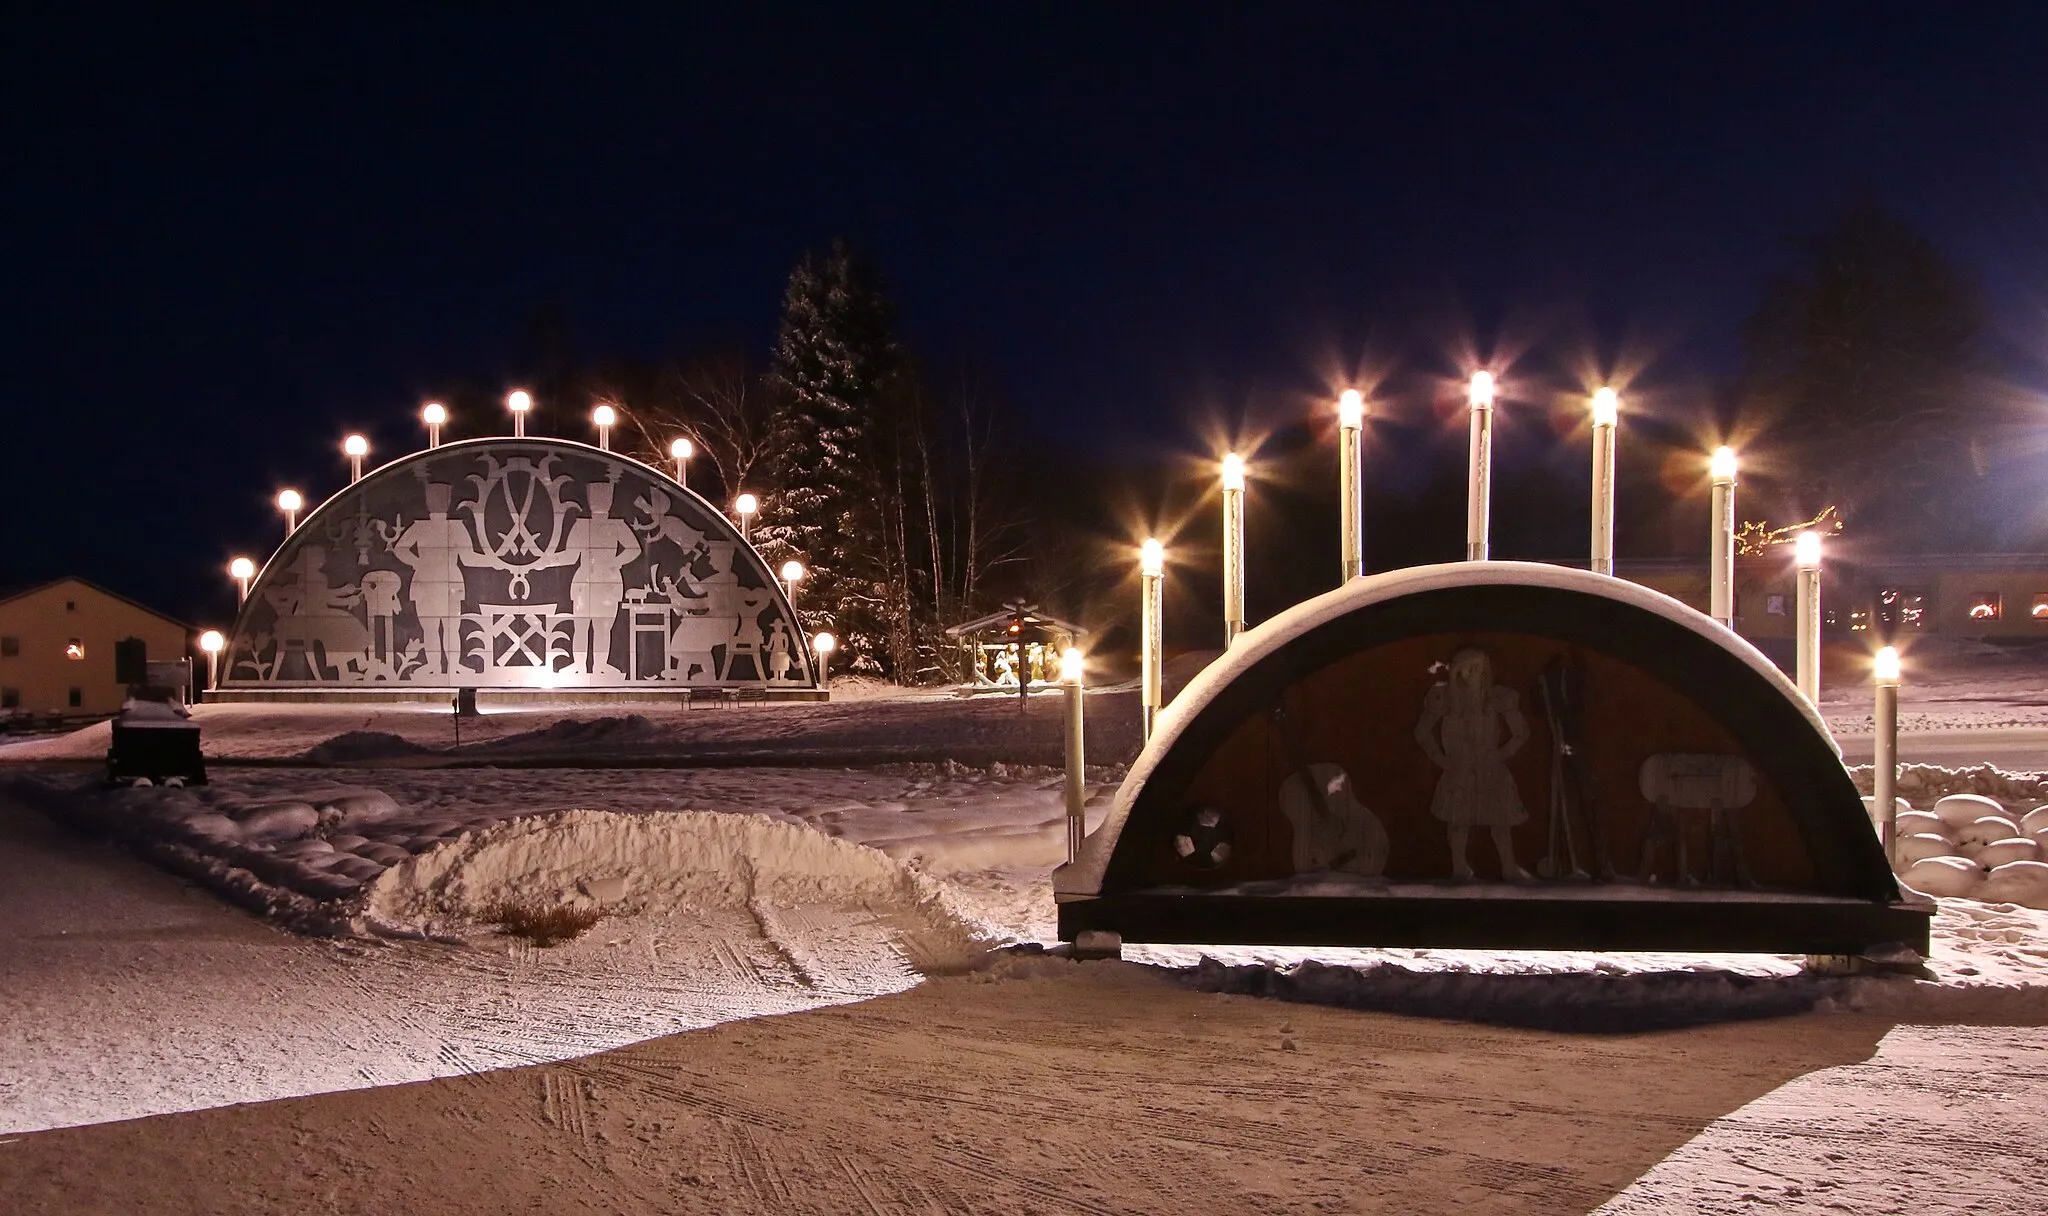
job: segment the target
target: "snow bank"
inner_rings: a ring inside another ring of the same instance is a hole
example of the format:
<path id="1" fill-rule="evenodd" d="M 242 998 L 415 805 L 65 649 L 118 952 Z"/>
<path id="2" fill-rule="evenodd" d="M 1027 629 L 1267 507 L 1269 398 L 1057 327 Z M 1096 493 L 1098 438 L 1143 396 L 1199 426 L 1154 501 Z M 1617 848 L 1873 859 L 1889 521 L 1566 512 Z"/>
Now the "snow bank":
<path id="1" fill-rule="evenodd" d="M 601 908 L 607 915 L 666 914 L 694 909 L 746 909 L 760 916 L 766 910 L 813 904 L 860 911 L 895 922 L 907 939 L 906 954 L 939 967 L 963 966 L 979 952 L 978 934 L 945 900 L 941 885 L 873 849 L 758 815 L 682 812 L 653 816 L 577 810 L 507 821 L 401 861 L 377 878 L 368 890 L 363 913 L 373 928 L 410 934 L 443 934 L 471 926 L 494 905 L 509 902 Z"/>

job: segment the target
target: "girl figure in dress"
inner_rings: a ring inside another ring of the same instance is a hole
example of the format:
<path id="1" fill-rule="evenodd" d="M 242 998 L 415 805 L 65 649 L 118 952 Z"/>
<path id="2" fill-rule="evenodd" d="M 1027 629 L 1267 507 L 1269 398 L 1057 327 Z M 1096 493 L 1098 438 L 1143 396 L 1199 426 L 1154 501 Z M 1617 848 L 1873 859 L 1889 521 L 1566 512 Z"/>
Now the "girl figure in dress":
<path id="1" fill-rule="evenodd" d="M 1494 684 L 1489 656 L 1481 649 L 1466 647 L 1452 655 L 1445 680 L 1430 688 L 1414 735 L 1429 758 L 1443 770 L 1432 799 L 1431 814 L 1446 824 L 1454 878 L 1474 877 L 1466 854 L 1470 829 L 1478 825 L 1489 828 L 1504 877 L 1515 882 L 1530 878 L 1514 857 L 1510 829 L 1528 819 L 1506 761 L 1525 743 L 1529 731 L 1514 690 Z"/>

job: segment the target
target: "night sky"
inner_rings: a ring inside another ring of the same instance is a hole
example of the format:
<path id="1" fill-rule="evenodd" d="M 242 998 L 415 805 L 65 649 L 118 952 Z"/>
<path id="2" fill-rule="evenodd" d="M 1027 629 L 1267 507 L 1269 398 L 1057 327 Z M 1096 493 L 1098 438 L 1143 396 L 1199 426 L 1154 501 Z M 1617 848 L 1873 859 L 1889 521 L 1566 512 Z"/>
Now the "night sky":
<path id="1" fill-rule="evenodd" d="M 267 552 L 281 527 L 269 499 L 285 483 L 321 497 L 346 478 L 339 438 L 361 428 L 386 457 L 420 442 L 415 412 L 428 387 L 460 376 L 515 386 L 533 357 L 526 336 L 540 311 L 564 317 L 578 356 L 657 355 L 733 341 L 767 352 L 787 271 L 803 252 L 843 235 L 878 259 L 920 354 L 972 366 L 1047 453 L 1138 465 L 1205 452 L 1216 425 L 1263 427 L 1316 408 L 1353 375 L 1387 379 L 1387 410 L 1422 423 L 1477 354 L 1547 395 L 1585 369 L 1627 372 L 1633 397 L 1669 417 L 1700 416 L 1737 364 L 1739 325 L 1793 234 L 1861 190 L 1901 212 L 1983 281 L 2010 367 L 2048 353 L 2048 90 L 2041 82 L 2048 11 L 2037 5 L 1811 6 L 1472 5 L 1359 8 L 1340 18 L 1165 5 L 1007 7 L 1003 18 L 936 6 L 860 16 L 786 8 L 658 22 L 399 10 L 87 16 L 65 29 L 16 18 L 1 36 L 0 397 L 7 437 L 0 586 L 76 573 L 191 619 L 220 624 L 232 605 L 226 557 Z M 1518 441 L 1504 417 L 1505 458 L 1547 459 L 1543 429 Z M 581 438 L 585 402 L 568 402 L 552 429 Z"/>

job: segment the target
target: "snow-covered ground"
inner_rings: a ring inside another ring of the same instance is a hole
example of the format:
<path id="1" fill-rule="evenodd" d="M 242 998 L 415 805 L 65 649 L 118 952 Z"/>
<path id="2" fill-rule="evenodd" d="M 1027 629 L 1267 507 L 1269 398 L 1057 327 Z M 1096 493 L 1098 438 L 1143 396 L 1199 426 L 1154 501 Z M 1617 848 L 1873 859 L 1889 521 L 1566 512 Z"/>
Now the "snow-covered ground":
<path id="1" fill-rule="evenodd" d="M 936 1211 L 1432 1210 L 1436 1211 L 1749 1211 L 1761 1204 L 1846 1210 L 2031 1212 L 2048 1121 L 2048 912 L 1944 900 L 1928 979 L 1811 976 L 1789 958 L 1149 947 L 1106 965 L 977 948 L 1050 940 L 1049 870 L 1064 852 L 1054 704 L 912 695 L 827 706 L 504 714 L 464 722 L 460 748 L 445 712 L 222 706 L 203 710 L 209 753 L 263 763 L 216 766 L 209 788 L 96 795 L 85 767 L 0 770 L 0 1083 L 0 1164 L 13 1211 L 386 1210 L 397 1193 L 415 1210 Z M 59 831 L 23 801 L 149 820 L 151 837 L 236 872 L 252 905 L 345 906 L 365 935 L 322 940 L 283 933 L 109 847 Z M 540 950 L 478 923 L 481 904 L 517 894 L 594 906 L 605 915 L 576 942 Z M 1123 692 L 1091 697 L 1091 826 L 1135 744 Z M 88 733 L 9 747 L 4 758 L 91 759 L 106 743 Z"/>

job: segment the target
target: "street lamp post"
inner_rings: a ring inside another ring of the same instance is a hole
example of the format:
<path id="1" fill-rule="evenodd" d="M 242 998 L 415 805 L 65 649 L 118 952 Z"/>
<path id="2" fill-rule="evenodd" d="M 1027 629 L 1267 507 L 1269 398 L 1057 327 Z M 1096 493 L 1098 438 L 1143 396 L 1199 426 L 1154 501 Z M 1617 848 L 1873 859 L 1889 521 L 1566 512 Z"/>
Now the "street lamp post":
<path id="1" fill-rule="evenodd" d="M 690 439 L 678 437 L 670 444 L 670 454 L 675 466 L 676 479 L 679 485 L 687 489 L 687 463 L 694 453 L 694 447 Z"/>
<path id="2" fill-rule="evenodd" d="M 1873 809 L 1878 819 L 1884 851 L 1889 864 L 1897 868 L 1896 836 L 1898 741 L 1898 699 L 1902 665 L 1896 648 L 1888 646 L 1879 650 L 1874 663 Z"/>
<path id="3" fill-rule="evenodd" d="M 276 506 L 285 515 L 287 527 L 287 537 L 295 531 L 297 524 L 297 516 L 304 504 L 303 496 L 295 489 L 284 489 L 279 492 L 276 498 Z"/>
<path id="4" fill-rule="evenodd" d="M 201 634 L 198 640 L 200 649 L 206 655 L 207 665 L 207 678 L 206 691 L 212 691 L 217 688 L 219 656 L 224 646 L 223 634 L 215 630 L 207 630 Z"/>
<path id="5" fill-rule="evenodd" d="M 229 565 L 229 573 L 238 585 L 238 604 L 246 601 L 251 580 L 256 572 L 255 564 L 250 558 L 238 556 L 232 559 Z"/>
<path id="6" fill-rule="evenodd" d="M 821 688 L 829 688 L 829 657 L 835 648 L 836 640 L 830 632 L 820 632 L 813 638 L 813 648 L 818 659 L 819 679 Z"/>
<path id="7" fill-rule="evenodd" d="M 362 478 L 363 461 L 368 451 L 367 439 L 359 434 L 350 434 L 344 440 L 343 449 L 350 462 L 351 476 L 351 485 Z"/>
<path id="8" fill-rule="evenodd" d="M 1594 395 L 1592 401 L 1592 480 L 1590 569 L 1595 573 L 1609 575 L 1614 574 L 1614 530 L 1616 443 L 1619 405 L 1618 394 L 1610 387 L 1601 387 Z"/>
<path id="9" fill-rule="evenodd" d="M 1470 426 L 1468 488 L 1467 560 L 1482 561 L 1489 557 L 1490 508 L 1490 479 L 1495 379 L 1489 371 L 1481 370 L 1473 373 L 1469 385 Z"/>
<path id="10" fill-rule="evenodd" d="M 1226 648 L 1245 630 L 1245 603 L 1244 507 L 1245 467 L 1242 457 L 1233 452 L 1224 457 L 1221 466 L 1223 525 L 1222 540 L 1224 629 Z"/>
<path id="11" fill-rule="evenodd" d="M 1163 705 L 1163 545 L 1157 539 L 1147 538 L 1141 546 L 1141 691 L 1143 736 L 1148 742 L 1153 733 L 1157 716 Z"/>
<path id="12" fill-rule="evenodd" d="M 526 433 L 526 417 L 533 404 L 531 395 L 523 390 L 515 390 L 507 396 L 507 406 L 513 415 L 514 438 L 524 438 Z"/>
<path id="13" fill-rule="evenodd" d="M 1076 861 L 1085 833 L 1084 707 L 1084 659 L 1080 650 L 1069 647 L 1062 653 L 1059 675 L 1064 686 L 1065 713 L 1064 752 L 1065 769 L 1064 796 L 1066 815 L 1068 862 Z"/>
<path id="14" fill-rule="evenodd" d="M 1339 416 L 1340 538 L 1341 584 L 1362 576 L 1362 431 L 1366 405 L 1362 395 L 1357 389 L 1346 389 L 1340 396 L 1338 408 Z"/>
<path id="15" fill-rule="evenodd" d="M 592 418 L 598 433 L 598 445 L 602 451 L 610 451 L 610 433 L 617 420 L 616 410 L 610 404 L 600 404 L 594 408 Z"/>
<path id="16" fill-rule="evenodd" d="M 792 559 L 784 563 L 780 571 L 792 612 L 796 612 L 794 599 L 796 585 L 805 575 L 806 571 L 801 562 Z"/>
<path id="17" fill-rule="evenodd" d="M 1822 536 L 1818 532 L 1801 532 L 1795 541 L 1797 631 L 1795 672 L 1798 690 L 1817 706 L 1820 689 Z"/>
<path id="18" fill-rule="evenodd" d="M 739 517 L 743 541 L 750 543 L 750 530 L 751 518 L 758 510 L 758 499 L 752 493 L 741 493 L 735 501 L 735 510 Z"/>
<path id="19" fill-rule="evenodd" d="M 448 414 L 445 406 L 438 402 L 428 402 L 422 409 L 421 417 L 428 430 L 428 449 L 438 448 L 441 440 L 441 429 L 446 422 Z"/>
<path id="20" fill-rule="evenodd" d="M 1731 629 L 1734 623 L 1735 488 L 1739 461 L 1733 449 L 1724 445 L 1715 450 L 1710 460 L 1712 531 L 1710 557 L 1710 616 Z"/>

